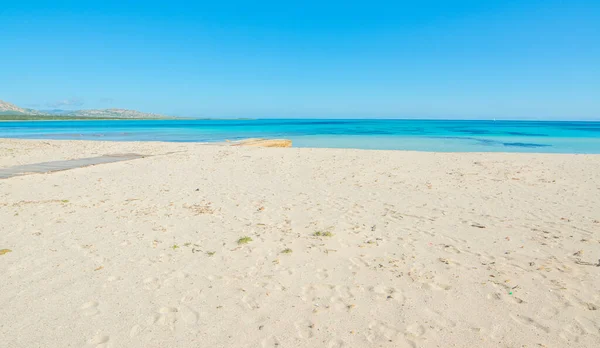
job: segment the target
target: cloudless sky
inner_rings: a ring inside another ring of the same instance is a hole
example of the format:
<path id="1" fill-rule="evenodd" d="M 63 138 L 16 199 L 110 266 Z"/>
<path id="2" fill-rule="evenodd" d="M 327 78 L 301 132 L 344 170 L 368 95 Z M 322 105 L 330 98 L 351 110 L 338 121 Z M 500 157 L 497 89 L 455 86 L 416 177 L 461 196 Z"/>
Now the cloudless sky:
<path id="1" fill-rule="evenodd" d="M 600 119 L 600 1 L 565 0 L 389 1 L 189 1 L 70 1 L 0 0 L 0 99 L 22 106 L 41 109 L 124 108 L 181 116 L 225 117 L 438 118 L 581 119 Z"/>

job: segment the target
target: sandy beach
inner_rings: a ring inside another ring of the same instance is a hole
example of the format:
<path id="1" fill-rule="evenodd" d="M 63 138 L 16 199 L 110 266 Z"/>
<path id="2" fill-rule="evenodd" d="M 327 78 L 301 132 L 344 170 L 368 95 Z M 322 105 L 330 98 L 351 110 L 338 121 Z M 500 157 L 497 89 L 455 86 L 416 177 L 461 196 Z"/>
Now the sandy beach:
<path id="1" fill-rule="evenodd" d="M 189 143 L 135 143 L 1 139 L 0 144 L 0 170 L 20 165 L 126 153 L 143 154 L 144 158 L 43 174 L 34 174 L 0 179 L 0 346 L 9 348 L 58 347 L 98 348 L 241 347 L 600 347 L 600 155 L 454 153 L 214 146 Z"/>

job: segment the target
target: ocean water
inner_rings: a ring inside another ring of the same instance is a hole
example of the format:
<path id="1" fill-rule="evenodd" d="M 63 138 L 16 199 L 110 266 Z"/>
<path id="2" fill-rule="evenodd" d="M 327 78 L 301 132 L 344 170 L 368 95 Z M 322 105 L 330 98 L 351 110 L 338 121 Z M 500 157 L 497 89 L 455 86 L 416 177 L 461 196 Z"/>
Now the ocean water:
<path id="1" fill-rule="evenodd" d="M 451 152 L 526 152 L 549 153 L 600 153 L 600 122 L 493 121 L 439 120 L 396 120 L 260 119 L 256 120 L 121 120 L 99 121 L 36 121 L 0 122 L 0 137 L 7 138 L 42 139 L 77 139 L 118 141 L 218 142 L 248 138 L 291 138 L 294 147 L 381 149 Z"/>

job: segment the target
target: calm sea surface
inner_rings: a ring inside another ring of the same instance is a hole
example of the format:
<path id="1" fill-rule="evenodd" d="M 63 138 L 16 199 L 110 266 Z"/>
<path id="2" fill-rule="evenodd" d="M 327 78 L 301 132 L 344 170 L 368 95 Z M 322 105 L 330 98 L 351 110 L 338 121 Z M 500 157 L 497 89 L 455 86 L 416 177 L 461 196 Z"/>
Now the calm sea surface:
<path id="1" fill-rule="evenodd" d="M 292 139 L 294 147 L 385 149 L 456 152 L 534 152 L 557 153 L 600 153 L 600 122 L 492 121 L 432 120 L 358 120 L 264 119 L 260 120 L 159 120 L 75 121 L 42 121 L 0 122 L 0 137 L 34 139 L 77 139 L 119 141 L 219 142 L 227 139 L 232 140 L 255 137 Z"/>

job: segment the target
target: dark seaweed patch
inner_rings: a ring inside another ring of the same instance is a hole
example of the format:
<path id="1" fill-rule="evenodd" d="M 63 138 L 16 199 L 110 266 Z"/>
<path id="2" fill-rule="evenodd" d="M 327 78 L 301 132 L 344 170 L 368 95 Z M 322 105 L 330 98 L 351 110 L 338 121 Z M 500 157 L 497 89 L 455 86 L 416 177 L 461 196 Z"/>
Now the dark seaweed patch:
<path id="1" fill-rule="evenodd" d="M 546 134 L 533 133 L 519 132 L 505 132 L 505 134 L 513 135 L 518 136 L 535 136 L 542 137 L 549 136 Z"/>
<path id="2" fill-rule="evenodd" d="M 504 146 L 511 147 L 520 147 L 529 148 L 546 147 L 550 147 L 551 145 L 544 144 L 528 143 L 515 142 L 513 143 L 503 143 Z"/>

